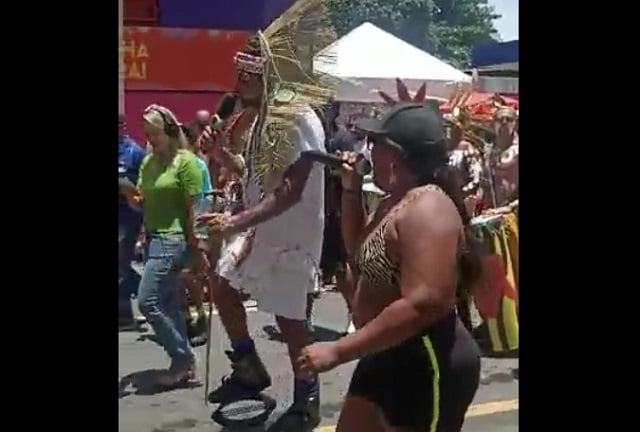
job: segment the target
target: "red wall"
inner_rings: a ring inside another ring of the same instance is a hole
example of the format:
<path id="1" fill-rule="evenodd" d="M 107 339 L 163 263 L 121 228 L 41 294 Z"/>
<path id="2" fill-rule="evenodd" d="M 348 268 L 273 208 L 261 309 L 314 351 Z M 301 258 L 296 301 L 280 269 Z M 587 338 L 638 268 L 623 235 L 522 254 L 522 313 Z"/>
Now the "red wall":
<path id="1" fill-rule="evenodd" d="M 235 89 L 236 75 L 233 58 L 236 52 L 244 46 L 248 33 L 241 31 L 221 31 L 201 29 L 189 29 L 146 27 L 125 27 L 124 35 L 125 53 L 124 62 L 126 79 L 125 84 L 125 111 L 129 132 L 140 144 L 144 143 L 141 125 L 141 115 L 145 107 L 153 103 L 165 106 L 175 113 L 180 121 L 186 123 L 193 119 L 196 111 L 203 109 L 213 110 L 220 95 Z"/>
<path id="2" fill-rule="evenodd" d="M 236 52 L 244 47 L 248 33 L 241 31 L 223 31 L 196 29 L 134 27 L 125 27 L 123 35 L 124 49 L 125 89 L 130 90 L 212 91 L 217 92 L 229 91 L 235 86 L 236 76 L 233 58 Z"/>

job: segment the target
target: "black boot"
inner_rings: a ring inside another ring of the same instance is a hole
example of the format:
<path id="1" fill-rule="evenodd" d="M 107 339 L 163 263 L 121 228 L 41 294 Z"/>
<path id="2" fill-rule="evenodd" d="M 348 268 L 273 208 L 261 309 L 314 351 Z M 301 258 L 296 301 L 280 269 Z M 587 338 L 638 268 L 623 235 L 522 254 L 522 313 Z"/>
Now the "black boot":
<path id="1" fill-rule="evenodd" d="M 319 425 L 321 420 L 319 410 L 320 394 L 319 383 L 316 388 L 302 397 L 296 396 L 294 402 L 291 406 L 276 422 L 273 426 L 269 428 L 269 432 L 311 432 Z"/>
<path id="2" fill-rule="evenodd" d="M 239 400 L 245 398 L 254 398 L 263 390 L 271 385 L 271 379 L 262 361 L 256 353 L 250 354 L 240 357 L 235 353 L 231 351 L 226 351 L 225 353 L 232 363 L 232 374 L 228 377 L 223 378 L 221 386 L 214 390 L 207 396 L 210 403 L 215 404 L 219 403 L 223 404 Z"/>

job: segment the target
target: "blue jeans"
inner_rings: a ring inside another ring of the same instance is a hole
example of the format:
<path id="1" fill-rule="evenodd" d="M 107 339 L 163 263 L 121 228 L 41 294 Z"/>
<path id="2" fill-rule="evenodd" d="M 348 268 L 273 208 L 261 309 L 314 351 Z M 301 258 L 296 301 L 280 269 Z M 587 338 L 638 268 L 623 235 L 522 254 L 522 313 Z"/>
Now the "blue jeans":
<path id="1" fill-rule="evenodd" d="M 147 319 L 160 343 L 172 359 L 179 360 L 192 359 L 193 355 L 188 339 L 185 321 L 181 311 L 182 301 L 185 294 L 183 287 L 179 280 L 179 274 L 186 261 L 187 253 L 186 242 L 182 234 L 154 234 L 148 233 L 146 241 L 146 261 L 138 292 L 138 299 L 140 311 Z"/>
<path id="2" fill-rule="evenodd" d="M 119 276 L 118 280 L 119 290 L 119 314 L 121 318 L 129 319 L 133 319 L 133 314 L 131 306 L 131 297 L 136 294 L 139 286 L 140 278 L 131 266 L 135 252 L 135 247 L 140 231 L 140 224 L 135 224 L 129 225 L 121 224 L 119 227 L 119 235 L 118 242 L 119 246 L 118 255 L 118 266 Z"/>

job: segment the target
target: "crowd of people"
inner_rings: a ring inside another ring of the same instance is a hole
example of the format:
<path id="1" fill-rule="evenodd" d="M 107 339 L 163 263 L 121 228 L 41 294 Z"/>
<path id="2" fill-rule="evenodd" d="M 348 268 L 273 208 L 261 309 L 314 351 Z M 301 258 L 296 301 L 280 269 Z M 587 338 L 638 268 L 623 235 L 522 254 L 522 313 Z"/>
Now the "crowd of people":
<path id="1" fill-rule="evenodd" d="M 119 164 L 120 177 L 119 262 L 120 322 L 123 327 L 136 325 L 130 298 L 136 294 L 141 312 L 170 358 L 170 365 L 158 379 L 161 386 L 175 386 L 196 378 L 194 347 L 208 343 L 206 303 L 213 302 L 232 346 L 227 353 L 233 371 L 208 397 L 209 402 L 220 405 L 255 396 L 273 383 L 250 335 L 243 301 L 251 297 L 261 311 L 273 314 L 287 346 L 294 377 L 292 406 L 276 421 L 275 431 L 310 431 L 319 424 L 320 374 L 347 362 L 358 360 L 337 426 L 337 431 L 460 431 L 467 410 L 479 385 L 480 350 L 471 332 L 474 326 L 470 317 L 474 290 L 487 280 L 487 257 L 498 252 L 483 250 L 473 223 L 479 215 L 511 213 L 517 205 L 517 110 L 502 106 L 480 123 L 466 107 L 456 107 L 447 115 L 427 99 L 424 89 L 412 96 L 400 80 L 397 97 L 383 96 L 389 107 L 381 118 L 356 119 L 339 125 L 340 103 L 333 101 L 313 106 L 300 93 L 272 95 L 269 53 L 259 33 L 234 57 L 238 78 L 233 112 L 218 123 L 208 111 L 199 111 L 193 120 L 183 125 L 167 107 L 152 104 L 141 115 L 147 146 L 139 146 L 128 137 L 123 117 L 120 121 Z M 334 281 L 349 308 L 352 324 L 344 336 L 333 342 L 314 344 L 308 323 L 314 294 L 320 283 Z M 373 181 L 382 194 L 374 206 L 365 205 L 362 175 L 353 168 L 362 157 L 371 160 Z M 340 168 L 325 167 L 304 156 L 310 151 L 336 153 L 343 159 Z M 131 268 L 135 245 L 143 232 L 145 265 L 140 278 Z M 283 135 L 271 133 L 274 117 L 282 120 Z M 273 144 L 273 139 L 286 139 L 286 145 Z"/>

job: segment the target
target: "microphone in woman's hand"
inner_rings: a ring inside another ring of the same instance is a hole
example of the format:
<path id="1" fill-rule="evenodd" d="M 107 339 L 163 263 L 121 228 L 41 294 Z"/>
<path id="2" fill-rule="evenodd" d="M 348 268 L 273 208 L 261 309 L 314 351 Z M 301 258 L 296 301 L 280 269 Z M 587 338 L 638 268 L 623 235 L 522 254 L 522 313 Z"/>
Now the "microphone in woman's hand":
<path id="1" fill-rule="evenodd" d="M 300 157 L 308 159 L 312 161 L 324 164 L 334 168 L 340 168 L 345 161 L 341 157 L 337 155 L 315 150 L 307 151 L 302 152 Z M 363 177 L 369 174 L 372 169 L 371 163 L 362 155 L 358 155 L 358 158 L 353 166 L 355 171 L 359 176 Z"/>

